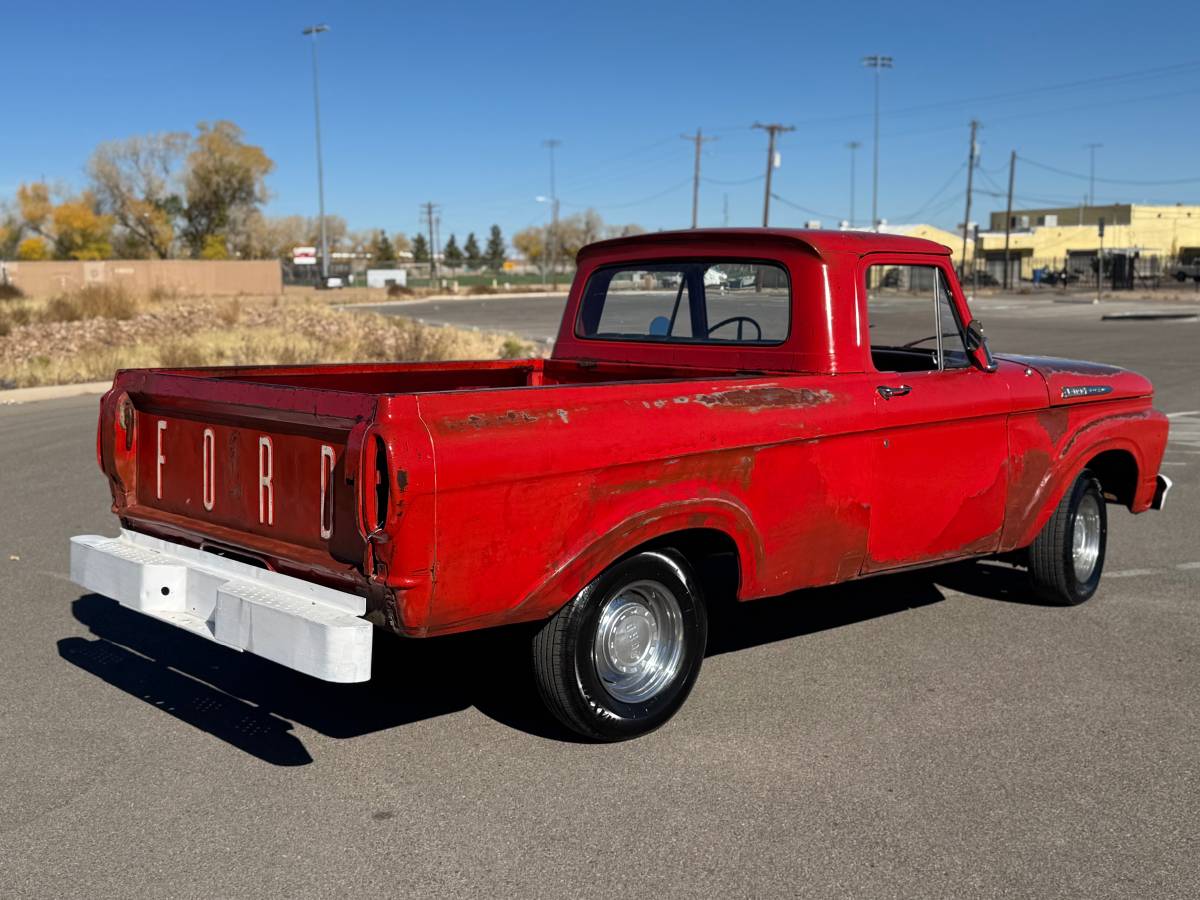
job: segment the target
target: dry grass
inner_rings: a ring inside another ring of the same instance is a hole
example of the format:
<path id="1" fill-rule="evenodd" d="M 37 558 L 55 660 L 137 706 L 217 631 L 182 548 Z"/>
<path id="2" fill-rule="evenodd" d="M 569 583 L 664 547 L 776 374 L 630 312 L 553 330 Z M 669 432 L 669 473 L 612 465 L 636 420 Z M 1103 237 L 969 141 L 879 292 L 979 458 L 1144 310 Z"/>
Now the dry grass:
<path id="1" fill-rule="evenodd" d="M 399 317 L 332 310 L 323 300 L 288 297 L 243 297 L 231 299 L 191 299 L 174 303 L 137 301 L 132 313 L 125 299 L 106 295 L 54 298 L 47 302 L 15 301 L 0 306 L 0 388 L 105 380 L 120 368 L 159 366 L 171 368 L 216 365 L 291 365 L 330 362 L 410 361 L 479 358 L 515 358 L 533 355 L 533 347 L 513 336 L 430 326 Z"/>
<path id="2" fill-rule="evenodd" d="M 47 302 L 40 318 L 46 322 L 70 322 L 100 318 L 119 320 L 131 319 L 141 311 L 143 304 L 154 301 L 141 301 L 120 287 L 106 284 L 95 284 L 86 286 L 72 293 L 58 295 Z"/>

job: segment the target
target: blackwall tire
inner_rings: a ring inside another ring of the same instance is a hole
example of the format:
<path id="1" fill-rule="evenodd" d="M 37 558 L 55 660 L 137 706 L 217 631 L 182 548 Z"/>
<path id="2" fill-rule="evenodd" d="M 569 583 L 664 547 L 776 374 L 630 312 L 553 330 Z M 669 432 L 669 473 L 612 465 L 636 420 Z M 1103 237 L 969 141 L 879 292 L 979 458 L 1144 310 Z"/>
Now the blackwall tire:
<path id="1" fill-rule="evenodd" d="M 1107 528 L 1106 505 L 1099 483 L 1092 473 L 1084 471 L 1064 495 L 1053 513 L 1029 549 L 1029 574 L 1033 590 L 1042 601 L 1056 605 L 1077 605 L 1091 598 L 1099 586 L 1106 554 Z"/>
<path id="2" fill-rule="evenodd" d="M 668 721 L 684 703 L 699 673 L 707 640 L 707 613 L 702 595 L 687 561 L 671 550 L 645 551 L 617 562 L 589 584 L 539 630 L 533 641 L 533 660 L 539 692 L 548 709 L 569 729 L 595 741 L 620 741 L 646 734 Z"/>

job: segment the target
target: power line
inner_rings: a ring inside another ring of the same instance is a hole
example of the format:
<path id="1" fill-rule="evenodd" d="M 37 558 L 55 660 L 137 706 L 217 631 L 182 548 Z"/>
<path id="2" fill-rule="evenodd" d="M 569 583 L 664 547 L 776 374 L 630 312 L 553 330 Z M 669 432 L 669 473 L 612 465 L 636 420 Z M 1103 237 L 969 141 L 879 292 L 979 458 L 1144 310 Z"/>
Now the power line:
<path id="1" fill-rule="evenodd" d="M 705 177 L 703 181 L 707 183 L 726 186 L 738 186 L 760 181 L 764 179 L 765 175 L 759 174 L 746 179 L 732 180 L 724 180 Z"/>
<path id="2" fill-rule="evenodd" d="M 836 221 L 839 217 L 833 213 L 823 212 L 799 205 L 773 192 L 771 197 L 781 203 L 799 211 L 823 218 L 828 218 Z"/>
<path id="3" fill-rule="evenodd" d="M 659 198 L 678 190 L 690 183 L 692 179 L 688 178 L 658 192 L 636 200 L 618 204 L 609 204 L 601 205 L 573 203 L 562 201 L 562 205 L 577 209 L 613 210 L 626 208 L 643 204 Z"/>
<path id="4" fill-rule="evenodd" d="M 1095 177 L 1094 180 L 1101 183 L 1142 186 L 1161 186 L 1187 184 L 1200 182 L 1200 177 L 1160 180 L 1132 180 Z M 1078 173 L 1052 166 L 1032 160 L 1026 157 L 1020 157 L 1021 161 L 1038 168 L 1060 175 L 1087 181 L 1092 179 L 1089 174 Z"/>
<path id="5" fill-rule="evenodd" d="M 925 203 L 914 212 L 908 215 L 901 217 L 902 221 L 906 221 L 910 222 L 917 218 L 929 208 L 937 199 L 955 180 L 965 167 L 966 163 L 961 163 L 939 188 L 935 191 Z"/>

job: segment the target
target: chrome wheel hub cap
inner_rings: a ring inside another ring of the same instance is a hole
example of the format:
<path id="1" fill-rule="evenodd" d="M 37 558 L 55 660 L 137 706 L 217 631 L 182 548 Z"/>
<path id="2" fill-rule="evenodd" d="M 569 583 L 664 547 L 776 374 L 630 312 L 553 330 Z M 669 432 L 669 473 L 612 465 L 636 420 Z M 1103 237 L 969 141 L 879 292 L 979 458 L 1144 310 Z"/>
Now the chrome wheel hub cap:
<path id="1" fill-rule="evenodd" d="M 1100 552 L 1101 532 L 1101 514 L 1099 503 L 1094 495 L 1089 493 L 1082 498 L 1076 510 L 1073 524 L 1072 541 L 1072 556 L 1076 581 L 1082 583 L 1088 581 L 1096 567 Z"/>
<path id="2" fill-rule="evenodd" d="M 606 600 L 601 610 L 592 653 L 596 673 L 605 689 L 616 700 L 627 703 L 641 702 L 654 697 L 672 682 L 680 669 L 684 646 L 682 613 L 678 601 L 672 591 L 658 581 L 644 580 L 628 584 Z"/>

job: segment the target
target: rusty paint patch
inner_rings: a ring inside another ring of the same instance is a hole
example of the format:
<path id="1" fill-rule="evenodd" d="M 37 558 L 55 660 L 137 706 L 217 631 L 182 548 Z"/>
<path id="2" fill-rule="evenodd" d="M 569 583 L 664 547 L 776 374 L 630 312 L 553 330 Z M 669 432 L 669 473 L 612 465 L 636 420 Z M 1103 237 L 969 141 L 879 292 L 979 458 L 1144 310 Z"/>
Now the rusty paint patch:
<path id="1" fill-rule="evenodd" d="M 1146 420 L 1152 417 L 1152 410 L 1146 409 L 1140 411 L 1106 416 L 1091 421 L 1079 428 L 1063 446 L 1059 454 L 1060 459 L 1065 458 L 1080 438 L 1093 429 L 1107 426 L 1117 422 L 1128 422 Z"/>
<path id="2" fill-rule="evenodd" d="M 568 412 L 562 408 L 551 412 L 519 410 L 508 410 L 503 413 L 481 413 L 471 414 L 462 419 L 443 419 L 441 425 L 446 431 L 481 430 L 506 427 L 531 425 L 543 420 L 556 419 L 566 424 L 570 418 Z"/>
<path id="3" fill-rule="evenodd" d="M 1054 407 L 1038 411 L 1035 415 L 1036 422 L 1045 432 L 1049 440 L 1050 446 L 1055 447 L 1067 433 L 1069 429 L 1070 407 Z"/>
<path id="4" fill-rule="evenodd" d="M 770 409 L 813 407 L 832 402 L 836 397 L 831 391 L 802 388 L 798 389 L 775 387 L 757 389 L 751 388 L 734 389 L 708 394 L 698 394 L 690 399 L 706 408 L 731 408 L 742 409 L 754 413 Z"/>
<path id="5" fill-rule="evenodd" d="M 1005 355 L 1000 358 L 1033 368 L 1044 376 L 1060 375 L 1077 376 L 1083 378 L 1112 378 L 1126 373 L 1127 369 L 1098 363 L 1054 357 L 1022 356 L 1011 356 Z"/>

